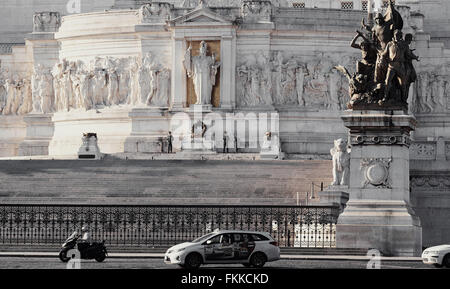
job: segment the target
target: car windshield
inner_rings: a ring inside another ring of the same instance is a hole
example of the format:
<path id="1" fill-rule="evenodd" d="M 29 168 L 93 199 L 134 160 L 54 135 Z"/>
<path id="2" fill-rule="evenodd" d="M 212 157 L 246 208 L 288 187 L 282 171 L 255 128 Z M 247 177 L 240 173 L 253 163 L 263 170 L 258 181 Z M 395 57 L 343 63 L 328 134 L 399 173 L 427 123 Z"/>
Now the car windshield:
<path id="1" fill-rule="evenodd" d="M 216 234 L 214 233 L 210 233 L 205 235 L 204 235 L 192 241 L 194 243 L 198 243 L 203 241 Z"/>

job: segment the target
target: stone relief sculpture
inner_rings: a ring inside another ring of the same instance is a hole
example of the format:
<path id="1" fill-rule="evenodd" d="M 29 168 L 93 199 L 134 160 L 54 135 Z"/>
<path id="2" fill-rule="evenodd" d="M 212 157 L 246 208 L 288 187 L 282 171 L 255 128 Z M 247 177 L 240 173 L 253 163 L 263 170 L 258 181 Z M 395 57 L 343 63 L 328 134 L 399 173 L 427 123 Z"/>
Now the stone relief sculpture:
<path id="1" fill-rule="evenodd" d="M 244 0 L 243 2 L 242 0 L 241 11 L 241 15 L 245 22 L 246 21 L 269 21 L 271 20 L 272 10 L 272 5 L 271 1 L 252 1 Z"/>
<path id="2" fill-rule="evenodd" d="M 211 105 L 211 96 L 213 87 L 215 86 L 216 76 L 220 63 L 216 61 L 216 55 L 208 56 L 206 55 L 207 51 L 207 43 L 203 40 L 200 45 L 199 52 L 199 56 L 191 56 L 191 47 L 188 48 L 185 54 L 184 65 L 186 70 L 189 77 L 193 78 L 195 92 L 197 98 L 196 105 Z"/>
<path id="3" fill-rule="evenodd" d="M 161 107 L 168 107 L 171 85 L 171 70 L 158 63 L 151 55 L 147 54 L 143 59 L 133 57 L 117 59 L 110 57 L 98 57 L 89 63 L 62 60 L 51 69 L 38 64 L 34 69 L 33 74 L 27 78 L 18 75 L 10 76 L 9 72 L 0 71 L 0 113 L 4 115 L 17 114 L 22 115 L 28 113 L 49 113 L 81 109 L 85 110 L 98 109 L 110 106 L 125 105 L 145 105 Z"/>
<path id="4" fill-rule="evenodd" d="M 263 52 L 259 50 L 257 59 L 252 55 L 245 55 L 241 57 L 245 62 L 237 67 L 237 94 L 239 98 L 239 106 L 244 107 L 267 106 L 273 105 L 282 106 L 284 105 L 332 110 L 342 110 L 346 101 L 347 89 L 344 84 L 343 77 L 337 70 L 332 68 L 335 63 L 329 55 L 325 55 L 315 58 L 296 56 L 291 56 L 286 59 L 281 51 L 274 51 L 268 56 L 264 56 Z"/>
<path id="5" fill-rule="evenodd" d="M 171 16 L 171 10 L 173 7 L 173 5 L 169 3 L 161 2 L 151 2 L 153 3 L 146 4 L 140 7 L 138 14 L 140 18 L 142 23 L 156 22 L 167 21 L 165 20 L 170 20 Z"/>
<path id="6" fill-rule="evenodd" d="M 33 26 L 34 24 L 33 31 L 36 32 L 57 32 L 61 24 L 61 17 L 59 12 L 39 12 L 34 14 L 33 19 Z"/>
<path id="7" fill-rule="evenodd" d="M 332 156 L 333 166 L 333 180 L 332 185 L 348 185 L 349 183 L 350 156 L 347 146 L 347 142 L 343 139 L 339 139 L 334 141 L 334 147 L 329 151 Z"/>

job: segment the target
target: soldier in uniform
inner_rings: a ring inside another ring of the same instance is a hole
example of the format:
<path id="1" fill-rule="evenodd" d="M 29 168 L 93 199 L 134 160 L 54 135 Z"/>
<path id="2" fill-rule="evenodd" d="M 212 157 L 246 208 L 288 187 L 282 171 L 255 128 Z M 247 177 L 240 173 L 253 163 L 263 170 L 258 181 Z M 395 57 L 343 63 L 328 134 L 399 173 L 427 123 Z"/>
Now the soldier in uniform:
<path id="1" fill-rule="evenodd" d="M 172 145 L 173 137 L 171 132 L 170 130 L 167 138 L 168 146 L 168 153 L 172 153 Z"/>

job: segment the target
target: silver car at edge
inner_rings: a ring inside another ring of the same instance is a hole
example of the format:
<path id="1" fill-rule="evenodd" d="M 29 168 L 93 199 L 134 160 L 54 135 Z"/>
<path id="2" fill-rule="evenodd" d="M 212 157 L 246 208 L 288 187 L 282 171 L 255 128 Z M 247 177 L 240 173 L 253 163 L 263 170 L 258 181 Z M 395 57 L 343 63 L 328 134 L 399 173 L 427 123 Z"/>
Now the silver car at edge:
<path id="1" fill-rule="evenodd" d="M 280 259 L 280 249 L 277 243 L 270 234 L 263 232 L 231 230 L 217 230 L 201 237 L 195 240 L 176 245 L 168 249 L 163 260 L 167 264 L 176 264 L 184 268 L 191 269 L 199 268 L 202 264 L 242 264 L 247 267 L 253 267 L 260 268 L 264 266 L 266 262 L 276 261 Z"/>
<path id="2" fill-rule="evenodd" d="M 427 264 L 431 264 L 435 266 L 436 267 L 440 268 L 444 266 L 448 268 L 450 268 L 450 245 L 439 245 L 441 246 L 436 246 L 425 249 L 422 254 L 422 259 L 423 263 Z"/>

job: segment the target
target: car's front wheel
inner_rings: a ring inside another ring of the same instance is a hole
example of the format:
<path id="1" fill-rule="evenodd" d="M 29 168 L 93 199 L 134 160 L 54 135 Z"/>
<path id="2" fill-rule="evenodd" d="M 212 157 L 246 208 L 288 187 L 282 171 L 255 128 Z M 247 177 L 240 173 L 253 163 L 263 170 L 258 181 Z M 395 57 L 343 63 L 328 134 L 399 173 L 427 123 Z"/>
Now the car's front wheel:
<path id="1" fill-rule="evenodd" d="M 448 254 L 444 256 L 442 264 L 444 266 L 447 268 L 450 268 L 450 254 Z"/>
<path id="2" fill-rule="evenodd" d="M 202 263 L 202 258 L 200 254 L 196 253 L 192 253 L 187 256 L 186 256 L 184 265 L 186 269 L 195 269 L 199 268 Z"/>
<path id="3" fill-rule="evenodd" d="M 262 253 L 261 252 L 257 252 L 251 257 L 250 264 L 255 267 L 258 268 L 262 268 L 265 264 L 267 260 L 266 256 Z"/>

